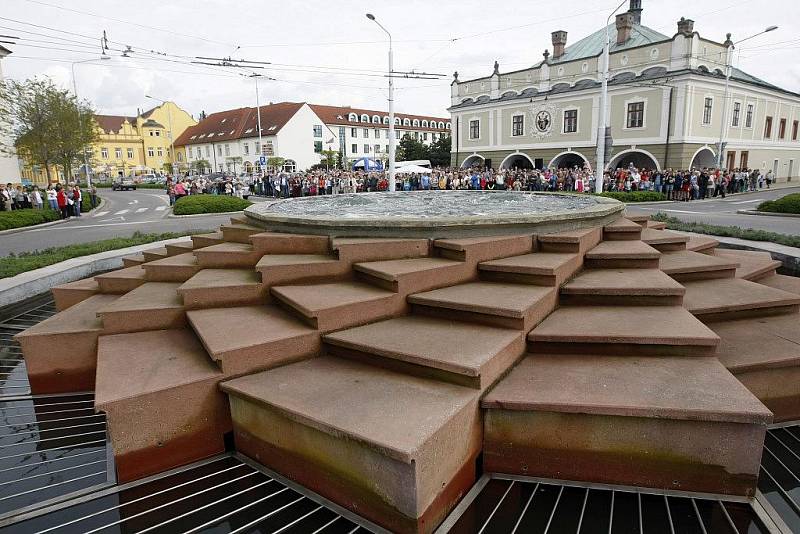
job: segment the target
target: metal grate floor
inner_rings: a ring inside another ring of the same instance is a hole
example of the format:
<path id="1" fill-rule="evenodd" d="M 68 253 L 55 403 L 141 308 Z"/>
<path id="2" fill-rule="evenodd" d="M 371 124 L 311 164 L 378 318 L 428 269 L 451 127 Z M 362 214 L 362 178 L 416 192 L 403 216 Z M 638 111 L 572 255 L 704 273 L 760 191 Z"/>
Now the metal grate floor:
<path id="1" fill-rule="evenodd" d="M 766 508 L 771 507 L 791 532 L 800 532 L 800 423 L 786 426 L 772 428 L 767 433 L 761 464 L 761 471 L 758 485 Z"/>
<path id="2" fill-rule="evenodd" d="M 0 529 L 0 533 L 24 532 L 29 533 L 146 533 L 184 533 L 207 532 L 232 534 L 237 533 L 334 534 L 365 533 L 370 532 L 331 508 L 314 500 L 290 487 L 281 480 L 233 455 L 225 455 L 130 484 L 91 494 L 66 507 Z"/>

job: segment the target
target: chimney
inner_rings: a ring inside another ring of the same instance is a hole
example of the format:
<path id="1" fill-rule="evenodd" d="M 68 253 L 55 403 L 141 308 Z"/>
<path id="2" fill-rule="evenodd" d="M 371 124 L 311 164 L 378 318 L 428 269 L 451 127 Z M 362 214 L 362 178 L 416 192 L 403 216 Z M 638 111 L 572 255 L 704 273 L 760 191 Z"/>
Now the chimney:
<path id="1" fill-rule="evenodd" d="M 623 44 L 630 38 L 633 25 L 633 14 L 629 12 L 616 15 L 617 44 Z"/>
<path id="2" fill-rule="evenodd" d="M 567 32 L 562 30 L 552 32 L 553 55 L 552 53 L 553 59 L 557 59 L 561 57 L 564 53 L 567 41 Z"/>
<path id="3" fill-rule="evenodd" d="M 694 21 L 690 19 L 686 19 L 683 17 L 677 22 L 678 32 L 688 36 L 693 33 L 693 29 Z"/>
<path id="4" fill-rule="evenodd" d="M 641 12 L 642 14 L 641 0 L 630 0 L 630 6 L 629 11 L 633 16 L 633 24 L 637 25 L 641 25 Z"/>

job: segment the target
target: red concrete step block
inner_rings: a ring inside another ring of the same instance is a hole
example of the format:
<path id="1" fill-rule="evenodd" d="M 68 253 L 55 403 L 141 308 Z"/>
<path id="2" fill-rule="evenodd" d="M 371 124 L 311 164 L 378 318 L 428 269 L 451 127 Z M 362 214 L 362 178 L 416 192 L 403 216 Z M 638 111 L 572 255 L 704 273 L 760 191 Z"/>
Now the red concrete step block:
<path id="1" fill-rule="evenodd" d="M 194 249 L 203 248 L 214 245 L 220 244 L 224 242 L 223 234 L 219 231 L 205 234 L 196 234 L 191 236 L 192 244 L 193 242 Z"/>
<path id="2" fill-rule="evenodd" d="M 662 254 L 659 263 L 659 268 L 664 272 L 679 282 L 698 280 L 726 278 L 734 278 L 738 263 L 730 260 L 694 251 L 686 250 L 684 251 L 666 252 Z"/>
<path id="3" fill-rule="evenodd" d="M 528 334 L 528 350 L 537 353 L 646 355 L 713 356 L 720 338 L 682 306 L 567 306 L 556 310 Z"/>
<path id="4" fill-rule="evenodd" d="M 624 217 L 628 220 L 636 223 L 640 225 L 645 229 L 650 221 L 650 215 L 645 214 L 643 215 L 631 215 L 626 213 Z"/>
<path id="5" fill-rule="evenodd" d="M 292 234 L 269 232 L 263 232 L 250 235 L 250 242 L 254 247 L 254 249 L 266 254 L 317 254 L 326 255 L 330 253 L 330 240 L 328 236 L 308 235 Z"/>
<path id="6" fill-rule="evenodd" d="M 692 251 L 707 254 L 713 254 L 714 249 L 719 246 L 719 241 L 710 237 L 698 235 L 692 235 L 686 246 L 686 249 Z"/>
<path id="7" fill-rule="evenodd" d="M 250 225 L 252 221 L 248 217 L 243 214 L 239 215 L 234 215 L 230 217 L 231 224 L 238 225 Z"/>
<path id="8" fill-rule="evenodd" d="M 720 336 L 721 341 L 717 355 L 719 359 L 734 375 L 747 388 L 772 411 L 776 422 L 794 421 L 800 419 L 800 314 L 789 314 L 778 316 L 741 319 L 714 323 L 709 326 Z"/>
<path id="9" fill-rule="evenodd" d="M 449 382 L 458 385 L 484 390 L 496 381 L 521 357 L 525 350 L 524 331 L 500 328 L 438 318 L 415 316 L 403 316 L 325 335 L 324 340 L 328 353 L 362 361 L 367 364 L 376 365 L 407 374 Z"/>
<path id="10" fill-rule="evenodd" d="M 587 252 L 584 257 L 584 264 L 590 268 L 616 269 L 621 268 L 638 268 L 651 269 L 658 268 L 661 254 L 658 250 L 638 240 L 622 240 L 604 241 Z"/>
<path id="11" fill-rule="evenodd" d="M 141 253 L 125 256 L 122 259 L 123 267 L 131 267 L 143 264 L 145 262 L 144 255 Z"/>
<path id="12" fill-rule="evenodd" d="M 685 282 L 686 292 L 684 299 L 684 307 L 704 322 L 724 321 L 737 318 L 775 315 L 789 313 L 797 313 L 800 309 L 800 295 L 787 292 L 743 279 L 729 279 L 704 280 Z"/>
<path id="13" fill-rule="evenodd" d="M 350 265 L 329 255 L 307 254 L 267 254 L 262 257 L 255 266 L 255 270 L 261 275 L 261 280 L 266 287 L 289 284 L 332 281 L 351 277 Z"/>
<path id="14" fill-rule="evenodd" d="M 250 244 L 250 237 L 255 234 L 261 233 L 265 229 L 245 224 L 236 224 L 233 223 L 221 226 L 220 231 L 222 232 L 224 241 L 228 242 L 237 243 Z"/>
<path id="15" fill-rule="evenodd" d="M 281 286 L 272 287 L 271 293 L 280 304 L 320 332 L 327 332 L 355 326 L 400 314 L 406 309 L 406 303 L 402 297 L 393 292 L 367 284 L 349 281 L 324 284 Z"/>
<path id="16" fill-rule="evenodd" d="M 640 240 L 642 231 L 643 229 L 641 225 L 626 218 L 621 218 L 603 227 L 603 239 L 612 241 L 627 240 Z"/>
<path id="17" fill-rule="evenodd" d="M 373 284 L 405 296 L 409 294 L 461 283 L 476 277 L 476 270 L 474 266 L 458 261 L 442 258 L 429 257 L 419 258 L 359 263 L 352 266 L 359 278 Z"/>
<path id="18" fill-rule="evenodd" d="M 554 287 L 547 287 L 524 284 L 515 284 L 492 282 L 469 282 L 448 287 L 410 295 L 407 300 L 412 306 L 412 312 L 453 320 L 462 320 L 520 330 L 527 332 L 554 310 L 558 302 L 558 290 Z"/>
<path id="19" fill-rule="evenodd" d="M 333 238 L 331 244 L 332 249 L 337 253 L 340 260 L 350 266 L 352 263 L 423 257 L 428 256 L 430 252 L 430 243 L 428 239 L 386 238 Z"/>
<path id="20" fill-rule="evenodd" d="M 180 284 L 163 282 L 148 282 L 127 293 L 105 306 L 97 310 L 97 315 L 101 318 L 104 329 L 104 334 L 136 332 L 141 331 L 182 328 L 186 326 L 186 316 L 182 301 L 176 292 Z"/>
<path id="21" fill-rule="evenodd" d="M 666 223 L 656 221 L 648 220 L 645 227 L 650 229 L 659 230 L 665 230 L 667 226 Z"/>
<path id="22" fill-rule="evenodd" d="M 512 256 L 516 256 L 532 252 L 535 238 L 531 235 L 521 235 L 519 236 L 505 236 L 452 239 L 443 239 L 435 240 L 433 245 L 441 257 L 473 264 L 484 261 Z"/>
<path id="23" fill-rule="evenodd" d="M 738 263 L 738 267 L 736 271 L 736 278 L 754 281 L 776 274 L 776 269 L 782 266 L 781 261 L 772 259 L 770 252 L 738 250 L 726 250 L 718 249 L 713 253 L 716 257 L 732 261 Z"/>
<path id="24" fill-rule="evenodd" d="M 628 305 L 632 306 L 645 305 L 664 305 L 673 306 L 682 304 L 685 291 L 683 286 L 658 269 L 589 269 L 582 272 L 562 287 L 560 301 L 561 305 Z"/>
<path id="25" fill-rule="evenodd" d="M 524 284 L 529 284 L 554 287 L 559 286 L 572 277 L 582 266 L 582 257 L 581 253 L 559 252 L 537 252 L 496 260 L 481 262 L 478 266 L 480 277 L 486 280 Z"/>
<path id="26" fill-rule="evenodd" d="M 483 399 L 482 406 L 485 410 L 484 470 L 488 472 L 682 491 L 717 493 L 752 497 L 756 490 L 763 440 L 773 415 L 714 358 L 641 357 L 581 355 L 534 355 L 526 358 Z"/>
<path id="27" fill-rule="evenodd" d="M 226 396 L 217 388 L 223 374 L 214 366 L 200 343 L 190 331 L 182 329 L 101 336 L 98 347 L 97 386 L 95 394 L 95 408 L 106 413 L 110 440 L 115 457 L 118 482 L 124 483 L 225 452 L 224 434 L 232 429 Z"/>
<path id="28" fill-rule="evenodd" d="M 197 258 L 192 252 L 188 252 L 143 264 L 147 280 L 155 282 L 185 282 L 202 269 L 198 264 Z"/>
<path id="29" fill-rule="evenodd" d="M 262 254 L 254 249 L 252 245 L 235 242 L 226 242 L 220 244 L 194 250 L 193 254 L 197 257 L 198 265 L 203 268 L 254 268 L 257 263 L 261 258 Z"/>
<path id="30" fill-rule="evenodd" d="M 686 245 L 690 239 L 687 235 L 681 234 L 667 230 L 658 230 L 646 228 L 641 231 L 641 241 L 663 252 L 667 251 L 682 250 L 686 250 Z"/>
<path id="31" fill-rule="evenodd" d="M 220 308 L 260 304 L 268 301 L 268 289 L 261 281 L 258 273 L 248 269 L 202 269 L 178 288 L 177 293 L 181 296 L 185 309 Z"/>
<path id="32" fill-rule="evenodd" d="M 598 245 L 602 239 L 602 228 L 598 227 L 568 231 L 550 234 L 538 235 L 539 250 L 543 252 L 570 253 L 582 254 Z"/>
<path id="33" fill-rule="evenodd" d="M 757 283 L 792 293 L 800 295 L 800 277 L 790 276 L 779 274 L 776 274 L 757 279 Z"/>
<path id="34" fill-rule="evenodd" d="M 146 273 L 142 266 L 140 265 L 109 272 L 93 277 L 97 282 L 101 293 L 108 294 L 123 294 L 138 287 L 146 282 Z"/>
<path id="35" fill-rule="evenodd" d="M 97 315 L 98 310 L 113 303 L 118 297 L 114 295 L 94 295 L 16 335 L 15 339 L 21 346 L 31 387 L 31 393 L 36 394 L 77 392 L 94 390 L 95 384 L 95 377 L 97 346 L 97 339 L 103 332 L 103 325 Z"/>
<path id="36" fill-rule="evenodd" d="M 194 249 L 194 243 L 190 240 L 182 241 L 165 245 L 166 250 L 168 256 L 174 256 L 190 252 Z"/>
<path id="37" fill-rule="evenodd" d="M 54 297 L 56 309 L 62 311 L 100 292 L 100 288 L 98 283 L 93 277 L 84 279 L 59 285 L 51 288 L 51 293 Z"/>
<path id="38" fill-rule="evenodd" d="M 482 431 L 478 406 L 478 391 L 432 380 L 422 379 L 347 360 L 323 357 L 224 382 L 221 388 L 229 395 L 238 451 L 394 533 L 431 533 L 475 482 L 475 460 L 481 448 Z"/>
<path id="39" fill-rule="evenodd" d="M 169 255 L 168 254 L 166 247 L 162 246 L 142 251 L 143 259 L 147 262 L 165 258 Z"/>
<path id="40" fill-rule="evenodd" d="M 190 324 L 210 356 L 227 377 L 252 373 L 314 356 L 318 353 L 321 345 L 319 333 L 276 307 L 264 305 L 221 309 L 194 310 L 187 313 Z"/>

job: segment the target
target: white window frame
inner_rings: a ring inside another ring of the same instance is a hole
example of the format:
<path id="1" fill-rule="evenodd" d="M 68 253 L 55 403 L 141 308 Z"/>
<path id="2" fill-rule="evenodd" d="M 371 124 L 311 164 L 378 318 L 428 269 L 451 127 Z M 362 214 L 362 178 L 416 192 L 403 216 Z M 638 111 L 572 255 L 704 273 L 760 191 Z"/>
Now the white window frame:
<path id="1" fill-rule="evenodd" d="M 713 124 L 714 102 L 714 96 L 710 94 L 704 94 L 702 102 L 703 103 L 701 117 L 701 126 L 708 127 Z M 708 121 L 705 120 L 706 104 L 709 99 L 711 103 L 709 113 Z"/>
<path id="2" fill-rule="evenodd" d="M 623 131 L 640 131 L 647 128 L 648 98 L 639 95 L 635 95 L 624 101 L 623 110 Z M 628 115 L 628 108 L 629 104 L 638 103 L 643 103 L 643 107 L 642 126 L 628 127 L 628 123 L 627 119 Z"/>
<path id="3" fill-rule="evenodd" d="M 520 137 L 524 136 L 525 132 L 525 113 L 514 113 L 511 118 L 511 137 Z M 521 133 L 517 134 L 514 133 L 514 119 L 518 117 L 522 119 L 521 123 L 522 129 Z"/>
<path id="4" fill-rule="evenodd" d="M 480 140 L 482 134 L 481 121 L 479 117 L 470 118 L 467 122 L 468 126 L 468 140 Z M 477 121 L 478 136 L 474 137 L 472 135 L 472 123 Z"/>
<path id="5" fill-rule="evenodd" d="M 101 158 L 106 159 L 108 159 L 108 149 L 105 147 L 101 147 L 101 151 L 100 149 L 101 154 Z"/>
<path id="6" fill-rule="evenodd" d="M 577 107 L 570 107 L 562 109 L 562 129 L 561 134 L 567 135 L 578 134 L 580 129 L 580 109 Z M 575 131 L 571 132 L 566 131 L 566 113 L 569 111 L 576 111 L 575 126 Z"/>
<path id="7" fill-rule="evenodd" d="M 734 101 L 731 110 L 731 118 L 730 127 L 735 128 L 741 128 L 742 122 L 742 101 Z M 736 117 L 736 107 L 737 103 L 739 106 L 738 123 L 734 125 L 734 117 Z"/>
<path id="8" fill-rule="evenodd" d="M 756 103 L 747 103 L 745 110 L 745 118 L 743 127 L 748 130 L 752 130 L 756 115 Z M 748 111 L 750 111 L 749 120 L 749 126 L 748 123 Z"/>

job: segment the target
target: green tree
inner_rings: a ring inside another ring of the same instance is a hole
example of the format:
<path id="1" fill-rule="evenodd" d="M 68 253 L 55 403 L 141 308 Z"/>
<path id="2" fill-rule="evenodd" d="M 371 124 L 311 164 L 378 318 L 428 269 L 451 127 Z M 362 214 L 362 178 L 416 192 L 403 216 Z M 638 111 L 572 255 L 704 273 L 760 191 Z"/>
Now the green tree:
<path id="1" fill-rule="evenodd" d="M 55 164 L 61 166 L 67 179 L 71 176 L 73 166 L 84 159 L 85 152 L 99 136 L 95 128 L 94 113 L 88 102 L 78 100 L 76 96 L 58 88 L 48 79 L 33 78 L 20 83 L 9 79 L 0 89 L 0 122 L 15 145 L 2 147 L 3 152 L 16 152 L 30 163 L 44 166 L 48 177 L 51 182 L 51 166 Z"/>
<path id="2" fill-rule="evenodd" d="M 236 173 L 236 166 L 237 164 L 241 164 L 243 160 L 242 157 L 238 156 L 231 156 L 233 157 L 228 157 L 226 158 L 226 162 L 233 165 L 233 172 Z"/>
<path id="3" fill-rule="evenodd" d="M 429 158 L 432 166 L 439 166 L 444 167 L 450 165 L 451 156 L 452 140 L 451 136 L 444 136 L 444 135 L 432 143 L 429 148 Z"/>
<path id="4" fill-rule="evenodd" d="M 396 159 L 398 161 L 405 161 L 429 159 L 429 150 L 427 146 L 418 140 L 407 134 L 404 135 L 399 144 Z"/>
<path id="5" fill-rule="evenodd" d="M 210 162 L 204 159 L 195 160 L 195 161 L 191 163 L 191 168 L 201 174 L 205 174 L 206 170 L 211 168 Z"/>
<path id="6" fill-rule="evenodd" d="M 337 151 L 329 149 L 324 150 L 320 153 L 322 157 L 321 160 L 321 164 L 325 166 L 334 168 L 338 166 L 339 154 Z"/>
<path id="7" fill-rule="evenodd" d="M 274 156 L 267 159 L 267 166 L 277 170 L 278 169 L 282 168 L 285 162 L 285 158 Z"/>

